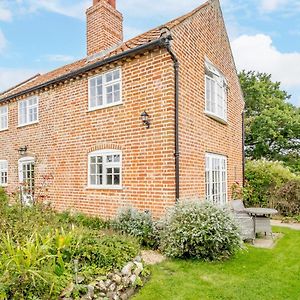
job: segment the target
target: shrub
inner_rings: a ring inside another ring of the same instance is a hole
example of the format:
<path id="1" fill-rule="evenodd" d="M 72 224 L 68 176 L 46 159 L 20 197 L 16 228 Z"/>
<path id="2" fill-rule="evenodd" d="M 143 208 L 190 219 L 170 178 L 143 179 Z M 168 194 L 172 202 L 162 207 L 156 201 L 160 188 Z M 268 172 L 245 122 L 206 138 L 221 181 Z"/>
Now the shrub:
<path id="1" fill-rule="evenodd" d="M 0 188 L 0 206 L 5 205 L 7 204 L 8 198 L 6 194 L 4 189 L 1 187 Z"/>
<path id="2" fill-rule="evenodd" d="M 296 179 L 289 181 L 280 188 L 278 190 L 273 197 L 274 198 L 273 202 L 274 206 L 279 212 L 282 216 L 286 216 L 287 217 L 300 215 L 300 179 Z"/>
<path id="3" fill-rule="evenodd" d="M 120 232 L 134 237 L 138 239 L 138 240 L 143 246 L 155 248 L 158 244 L 158 242 L 155 225 L 152 219 L 151 212 L 140 212 L 132 207 L 128 207 L 120 210 L 116 218 L 112 223 L 112 228 Z"/>
<path id="4" fill-rule="evenodd" d="M 78 226 L 83 226 L 91 229 L 100 230 L 108 227 L 108 223 L 106 222 L 102 219 L 98 217 L 87 216 L 81 213 L 72 214 L 68 212 L 65 212 L 58 215 L 59 220 L 64 223 L 74 224 Z"/>
<path id="5" fill-rule="evenodd" d="M 107 235 L 107 234 L 100 236 L 93 233 L 89 233 L 85 232 L 80 242 L 80 246 L 76 248 L 73 256 L 78 260 L 79 266 L 79 271 L 85 275 L 91 271 L 87 266 L 92 266 L 92 270 L 94 267 L 93 273 L 98 275 L 109 271 L 116 268 L 121 268 L 125 263 L 129 261 L 134 257 L 138 255 L 139 251 L 139 247 L 137 242 L 133 239 L 124 236 L 112 235 Z"/>
<path id="6" fill-rule="evenodd" d="M 263 160 L 256 160 L 252 161 L 247 161 L 246 165 L 245 176 L 247 182 L 244 191 L 244 199 L 246 206 L 260 206 L 264 207 L 272 205 L 270 201 L 273 195 L 287 182 L 296 178 L 296 175 L 291 172 L 288 168 L 283 166 L 282 162 L 274 162 Z"/>
<path id="7" fill-rule="evenodd" d="M 218 208 L 209 203 L 196 201 L 178 203 L 170 212 L 165 219 L 165 225 L 161 234 L 161 247 L 163 251 L 167 256 L 175 258 L 194 258 L 206 260 L 220 260 L 225 259 L 231 256 L 240 248 L 241 242 L 238 229 L 229 212 L 224 209 Z"/>
<path id="8" fill-rule="evenodd" d="M 83 276 L 86 282 L 115 268 L 120 268 L 139 253 L 139 244 L 135 239 L 99 230 L 106 223 L 98 218 L 92 218 L 82 215 L 57 214 L 48 207 L 37 205 L 30 208 L 17 205 L 10 206 L 1 201 L 0 218 L 0 299 L 39 299 L 43 300 L 58 299 L 61 292 L 75 276 L 75 260 L 77 273 Z"/>

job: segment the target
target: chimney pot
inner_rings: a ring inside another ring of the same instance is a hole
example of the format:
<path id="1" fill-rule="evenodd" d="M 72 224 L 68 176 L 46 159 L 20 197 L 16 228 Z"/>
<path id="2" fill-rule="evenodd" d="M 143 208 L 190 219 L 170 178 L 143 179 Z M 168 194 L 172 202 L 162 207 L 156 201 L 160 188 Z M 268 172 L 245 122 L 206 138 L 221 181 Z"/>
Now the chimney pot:
<path id="1" fill-rule="evenodd" d="M 108 3 L 114 8 L 116 8 L 116 0 L 107 0 Z M 93 0 L 93 5 L 95 5 L 101 1 L 99 0 Z"/>

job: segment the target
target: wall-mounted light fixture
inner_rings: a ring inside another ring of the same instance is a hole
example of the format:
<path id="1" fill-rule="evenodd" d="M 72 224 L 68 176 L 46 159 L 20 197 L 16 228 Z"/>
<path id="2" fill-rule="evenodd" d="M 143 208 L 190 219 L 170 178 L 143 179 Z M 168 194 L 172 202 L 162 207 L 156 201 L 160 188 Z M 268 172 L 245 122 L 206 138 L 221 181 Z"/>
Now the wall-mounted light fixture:
<path id="1" fill-rule="evenodd" d="M 20 155 L 24 155 L 27 151 L 28 147 L 26 146 L 22 146 L 24 147 L 20 147 L 18 150 L 18 151 Z"/>
<path id="2" fill-rule="evenodd" d="M 149 117 L 148 113 L 145 111 L 143 113 L 142 111 L 141 118 L 143 123 L 146 127 L 148 129 L 150 128 L 150 124 Z"/>

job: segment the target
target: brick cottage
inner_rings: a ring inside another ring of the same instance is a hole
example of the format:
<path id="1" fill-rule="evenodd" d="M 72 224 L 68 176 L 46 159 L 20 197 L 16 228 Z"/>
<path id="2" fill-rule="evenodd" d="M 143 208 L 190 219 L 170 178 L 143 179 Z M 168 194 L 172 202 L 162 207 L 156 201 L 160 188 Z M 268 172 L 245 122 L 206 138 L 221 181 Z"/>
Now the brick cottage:
<path id="1" fill-rule="evenodd" d="M 92 5 L 87 11 L 87 57 L 43 75 L 38 75 L 0 95 L 0 183 L 10 194 L 22 189 L 24 199 L 47 197 L 57 210 L 77 210 L 85 213 L 107 217 L 113 216 L 119 207 L 131 205 L 141 210 L 150 210 L 156 216 L 160 216 L 179 199 L 195 197 L 208 200 L 218 204 L 224 204 L 231 199 L 231 187 L 236 182 L 243 183 L 243 121 L 242 115 L 244 104 L 235 66 L 219 3 L 215 0 L 209 1 L 185 15 L 127 41 L 123 43 L 122 14 L 117 10 L 115 0 L 94 0 Z"/>

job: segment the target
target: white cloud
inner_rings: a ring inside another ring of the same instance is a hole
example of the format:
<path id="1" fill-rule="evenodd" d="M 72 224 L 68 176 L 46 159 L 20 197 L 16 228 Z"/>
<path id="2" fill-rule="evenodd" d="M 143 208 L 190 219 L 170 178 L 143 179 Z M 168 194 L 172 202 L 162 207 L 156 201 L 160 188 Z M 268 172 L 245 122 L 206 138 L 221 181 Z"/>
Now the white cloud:
<path id="1" fill-rule="evenodd" d="M 5 48 L 7 44 L 7 41 L 1 29 L 0 30 L 0 54 L 2 53 Z"/>
<path id="2" fill-rule="evenodd" d="M 282 85 L 288 92 L 297 90 L 300 86 L 300 52 L 293 52 L 289 53 L 281 52 L 273 45 L 271 37 L 263 34 L 252 35 L 243 35 L 232 41 L 232 48 L 237 66 L 239 70 L 243 69 L 269 73 L 272 74 L 272 79 L 276 81 L 280 81 Z"/>
<path id="3" fill-rule="evenodd" d="M 69 55 L 53 54 L 49 55 L 46 55 L 42 57 L 49 61 L 54 62 L 69 62 L 75 59 L 74 58 L 74 57 Z"/>
<path id="4" fill-rule="evenodd" d="M 11 21 L 12 19 L 12 14 L 10 10 L 5 7 L 3 3 L 0 3 L 0 21 Z"/>
<path id="5" fill-rule="evenodd" d="M 0 93 L 2 90 L 2 92 L 29 78 L 38 73 L 37 71 L 28 69 L 24 69 L 4 68 L 0 68 Z"/>
<path id="6" fill-rule="evenodd" d="M 27 2 L 23 1 L 19 1 L 19 4 L 24 8 L 25 6 L 28 11 L 33 12 L 39 10 L 44 10 L 63 15 L 80 19 L 85 19 L 85 11 L 91 4 L 91 0 L 83 0 L 79 1 L 69 0 L 27 0 Z"/>
<path id="7" fill-rule="evenodd" d="M 261 9 L 265 12 L 271 12 L 281 8 L 287 4 L 288 2 L 288 0 L 261 0 Z"/>

